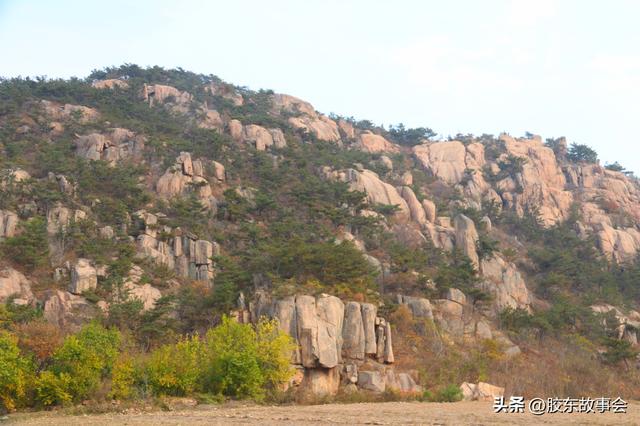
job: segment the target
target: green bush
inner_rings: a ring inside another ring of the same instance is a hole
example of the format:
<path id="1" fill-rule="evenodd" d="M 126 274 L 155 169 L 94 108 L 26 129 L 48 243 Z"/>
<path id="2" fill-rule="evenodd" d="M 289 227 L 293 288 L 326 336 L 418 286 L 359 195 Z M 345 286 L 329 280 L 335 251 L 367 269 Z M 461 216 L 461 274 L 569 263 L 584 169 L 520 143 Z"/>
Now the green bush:
<path id="1" fill-rule="evenodd" d="M 146 366 L 146 376 L 151 392 L 157 395 L 169 395 L 182 396 L 192 394 L 200 389 L 200 382 L 202 375 L 203 362 L 202 358 L 203 346 L 199 336 L 195 335 L 181 339 L 178 343 L 164 345 L 152 352 Z"/>
<path id="2" fill-rule="evenodd" d="M 0 331 L 0 403 L 3 408 L 10 411 L 16 408 L 21 399 L 25 397 L 27 388 L 32 372 L 32 365 L 27 359 L 21 356 L 17 343 L 18 339 L 7 331 Z"/>
<path id="3" fill-rule="evenodd" d="M 109 330 L 97 324 L 93 323 L 84 327 L 78 334 L 68 336 L 64 341 L 61 347 L 57 349 L 52 358 L 52 364 L 48 372 L 40 376 L 37 395 L 40 402 L 45 405 L 56 403 L 64 403 L 67 399 L 74 400 L 79 400 L 87 397 L 98 387 L 102 380 L 110 371 L 117 355 L 120 342 L 120 334 L 115 330 Z"/>
<path id="4" fill-rule="evenodd" d="M 460 387 L 454 384 L 451 384 L 441 389 L 437 392 L 435 397 L 435 401 L 440 402 L 456 402 L 462 400 L 463 396 Z"/>
<path id="5" fill-rule="evenodd" d="M 208 368 L 205 374 L 205 385 L 207 390 L 217 394 L 239 398 L 252 398 L 260 400 L 264 397 L 266 390 L 274 390 L 280 385 L 288 380 L 293 374 L 289 362 L 293 345 L 290 337 L 278 329 L 274 322 L 260 322 L 255 331 L 251 325 L 238 323 L 227 317 L 223 317 L 222 323 L 208 332 L 206 336 L 206 360 Z"/>

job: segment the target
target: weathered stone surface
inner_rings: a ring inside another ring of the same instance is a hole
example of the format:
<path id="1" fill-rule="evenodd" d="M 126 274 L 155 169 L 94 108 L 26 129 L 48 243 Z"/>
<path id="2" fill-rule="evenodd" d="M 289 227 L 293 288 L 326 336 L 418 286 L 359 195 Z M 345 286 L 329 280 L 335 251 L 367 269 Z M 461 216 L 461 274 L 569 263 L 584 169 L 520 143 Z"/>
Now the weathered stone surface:
<path id="1" fill-rule="evenodd" d="M 304 376 L 301 386 L 303 390 L 317 396 L 331 396 L 337 394 L 340 383 L 340 373 L 338 367 L 334 368 L 319 368 L 305 369 Z"/>
<path id="2" fill-rule="evenodd" d="M 48 322 L 66 330 L 74 331 L 93 318 L 95 314 L 95 309 L 83 297 L 74 295 L 68 292 L 57 290 L 52 290 L 45 294 L 43 300 L 44 302 L 43 315 Z"/>
<path id="3" fill-rule="evenodd" d="M 408 306 L 414 318 L 425 319 L 433 320 L 433 311 L 432 306 L 429 300 L 425 298 L 421 298 L 409 296 L 403 296 L 399 295 L 399 302 Z"/>
<path id="4" fill-rule="evenodd" d="M 459 213 L 455 218 L 454 222 L 455 226 L 455 235 L 456 247 L 462 251 L 471 261 L 476 268 L 479 269 L 479 258 L 476 250 L 476 246 L 478 239 L 478 235 L 473 221 L 469 218 Z"/>
<path id="5" fill-rule="evenodd" d="M 365 335 L 360 304 L 356 302 L 348 302 L 345 307 L 345 315 L 342 333 L 343 343 L 343 354 L 345 359 L 356 359 L 360 360 L 364 359 L 365 353 Z"/>
<path id="6" fill-rule="evenodd" d="M 365 354 L 376 354 L 377 349 L 376 344 L 375 321 L 377 312 L 377 308 L 373 304 L 367 303 L 361 304 L 362 317 L 365 341 Z"/>
<path id="7" fill-rule="evenodd" d="M 388 321 L 386 324 L 384 336 L 385 336 L 384 355 L 384 363 L 395 363 L 395 359 L 393 349 L 392 338 L 391 325 Z"/>
<path id="8" fill-rule="evenodd" d="M 418 200 L 416 196 L 411 188 L 407 186 L 402 186 L 400 193 L 402 197 L 406 202 L 409 208 L 410 212 L 411 219 L 416 222 L 420 224 L 424 224 L 426 222 L 427 218 L 426 214 L 422 205 Z"/>
<path id="9" fill-rule="evenodd" d="M 160 291 L 156 288 L 147 283 L 148 284 L 140 285 L 130 283 L 124 286 L 128 293 L 128 298 L 131 300 L 140 300 L 143 304 L 143 310 L 145 311 L 153 308 L 158 300 L 162 295 Z"/>
<path id="10" fill-rule="evenodd" d="M 386 388 L 386 382 L 384 377 L 381 372 L 377 371 L 358 371 L 358 381 L 357 386 L 361 389 L 367 390 L 378 393 L 383 393 Z"/>
<path id="11" fill-rule="evenodd" d="M 346 171 L 337 173 L 335 177 L 350 184 L 352 190 L 366 192 L 369 203 L 376 203 L 390 205 L 397 205 L 399 210 L 394 216 L 401 221 L 407 221 L 411 215 L 409 207 L 405 201 L 394 187 L 382 181 L 377 174 L 369 170 L 364 170 L 360 171 L 353 169 L 347 169 Z"/>
<path id="12" fill-rule="evenodd" d="M 436 213 L 436 207 L 434 202 L 430 200 L 426 199 L 425 198 L 422 202 L 422 206 L 425 213 L 425 217 L 428 222 L 434 223 L 436 219 L 437 214 Z"/>
<path id="13" fill-rule="evenodd" d="M 156 84 L 150 85 L 145 84 L 142 92 L 142 96 L 145 101 L 148 101 L 150 106 L 170 102 L 176 105 L 186 107 L 192 100 L 192 95 L 187 92 L 181 91 L 172 86 Z M 180 109 L 181 112 L 186 112 L 189 110 Z"/>
<path id="14" fill-rule="evenodd" d="M 97 110 L 85 106 L 69 104 L 60 104 L 56 102 L 52 102 L 47 100 L 42 100 L 41 105 L 46 115 L 57 121 L 65 121 L 73 119 L 77 119 L 80 123 L 84 124 L 89 123 L 98 119 L 100 115 Z"/>
<path id="15" fill-rule="evenodd" d="M 332 368 L 338 365 L 341 360 L 342 337 L 341 333 L 343 324 L 344 310 L 344 303 L 337 297 L 323 294 L 316 299 L 316 307 L 318 319 L 318 335 L 317 333 L 318 361 L 321 367 Z"/>
<path id="16" fill-rule="evenodd" d="M 71 269 L 71 282 L 69 288 L 69 292 L 77 295 L 89 290 L 94 290 L 97 286 L 97 276 L 96 269 L 88 259 L 79 258 Z"/>
<path id="17" fill-rule="evenodd" d="M 476 384 L 464 382 L 460 386 L 463 395 L 463 399 L 469 401 L 475 400 L 482 401 L 494 401 L 495 396 L 496 397 L 504 396 L 504 388 L 493 385 L 483 382 Z"/>
<path id="18" fill-rule="evenodd" d="M 481 283 L 482 288 L 490 293 L 494 298 L 494 305 L 498 311 L 508 307 L 513 308 L 520 308 L 530 310 L 531 299 L 524 280 L 514 264 L 507 262 L 499 255 L 495 255 L 489 259 L 483 259 L 481 262 L 481 274 L 484 279 Z"/>
<path id="19" fill-rule="evenodd" d="M 80 136 L 75 140 L 76 151 L 76 155 L 89 160 L 102 160 L 107 162 L 112 165 L 124 159 L 140 159 L 145 146 L 145 138 L 129 130 L 120 128 L 114 128 L 103 134 L 99 133 L 93 133 Z"/>
<path id="20" fill-rule="evenodd" d="M 6 210 L 0 210 L 0 239 L 5 238 L 12 237 L 16 235 L 17 226 L 19 221 L 17 214 L 13 212 Z"/>
<path id="21" fill-rule="evenodd" d="M 339 119 L 337 124 L 341 132 L 344 134 L 345 138 L 351 140 L 355 138 L 355 129 L 352 123 L 349 122 L 343 119 Z"/>
<path id="22" fill-rule="evenodd" d="M 463 336 L 464 332 L 464 326 L 463 315 L 464 311 L 462 305 L 453 301 L 444 299 L 432 300 L 434 308 L 434 319 L 441 329 L 445 331 L 455 338 L 459 338 Z"/>
<path id="23" fill-rule="evenodd" d="M 358 148 L 364 151 L 373 153 L 376 152 L 396 152 L 400 149 L 397 146 L 387 140 L 382 136 L 375 134 L 369 130 L 363 132 L 358 135 L 358 142 L 357 144 Z"/>
<path id="24" fill-rule="evenodd" d="M 466 297 L 463 292 L 458 289 L 454 288 L 449 288 L 446 295 L 446 299 L 453 301 L 462 305 L 466 305 Z"/>
<path id="25" fill-rule="evenodd" d="M 231 102 L 235 106 L 242 106 L 244 103 L 244 99 L 241 93 L 238 93 L 234 87 L 230 84 L 214 82 L 212 82 L 204 88 L 214 96 L 219 96 Z"/>
<path id="26" fill-rule="evenodd" d="M 33 294 L 31 290 L 31 282 L 20 272 L 10 267 L 6 267 L 0 270 L 0 303 L 3 303 L 13 296 L 16 301 L 19 299 L 28 303 L 33 300 Z"/>
<path id="27" fill-rule="evenodd" d="M 110 89 L 121 88 L 125 89 L 128 88 L 128 84 L 126 81 L 119 79 L 107 79 L 103 80 L 97 80 L 92 83 L 92 87 L 99 89 Z"/>
<path id="28" fill-rule="evenodd" d="M 447 141 L 445 142 L 438 142 L 418 145 L 413 148 L 414 155 L 423 166 L 435 176 L 450 184 L 455 184 L 461 181 L 467 168 L 466 159 L 466 151 L 464 145 L 458 141 Z"/>
<path id="29" fill-rule="evenodd" d="M 315 299 L 311 296 L 304 296 L 296 296 L 297 335 L 301 350 L 301 354 L 302 366 L 310 368 L 317 366 L 319 350 L 317 341 L 318 325 L 318 320 L 316 310 Z"/>

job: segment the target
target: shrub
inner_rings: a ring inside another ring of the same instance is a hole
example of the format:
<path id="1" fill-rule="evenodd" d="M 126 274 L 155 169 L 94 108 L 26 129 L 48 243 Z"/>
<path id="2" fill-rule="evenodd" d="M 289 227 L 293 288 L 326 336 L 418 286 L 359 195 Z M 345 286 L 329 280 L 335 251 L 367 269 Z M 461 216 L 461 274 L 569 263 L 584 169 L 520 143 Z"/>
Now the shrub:
<path id="1" fill-rule="evenodd" d="M 292 376 L 293 372 L 289 363 L 291 352 L 294 348 L 291 338 L 279 329 L 274 321 L 260 321 L 254 331 L 251 325 L 238 323 L 224 316 L 221 324 L 208 332 L 206 338 L 206 360 L 209 366 L 205 375 L 205 383 L 207 390 L 220 394 L 240 398 L 249 398 L 262 399 L 265 395 L 265 390 L 275 390 Z"/>
<path id="2" fill-rule="evenodd" d="M 86 326 L 76 335 L 66 337 L 61 347 L 55 351 L 50 372 L 57 377 L 54 379 L 48 374 L 40 378 L 42 391 L 38 393 L 40 401 L 45 405 L 49 405 L 53 403 L 64 403 L 67 399 L 66 395 L 70 396 L 71 400 L 78 400 L 86 397 L 97 388 L 104 376 L 110 371 L 116 358 L 121 335 L 115 330 L 108 330 L 95 323 Z M 52 398 L 51 396 L 54 391 L 61 398 Z"/>
<path id="3" fill-rule="evenodd" d="M 241 398 L 252 398 L 261 399 L 264 395 L 265 376 L 261 370 L 258 360 L 257 337 L 255 332 L 250 325 L 238 323 L 225 316 L 220 325 L 210 330 L 206 336 L 206 360 L 209 367 L 205 375 L 205 385 L 207 390 L 217 394 Z"/>
<path id="4" fill-rule="evenodd" d="M 136 372 L 132 358 L 128 356 L 124 355 L 117 359 L 113 367 L 112 372 L 111 391 L 109 394 L 110 397 L 116 399 L 130 399 L 133 395 L 133 391 L 136 379 Z"/>
<path id="5" fill-rule="evenodd" d="M 43 406 L 60 405 L 64 405 L 72 401 L 72 396 L 69 390 L 72 386 L 72 377 L 66 373 L 56 374 L 51 371 L 44 371 L 40 373 L 35 385 L 36 398 Z"/>
<path id="6" fill-rule="evenodd" d="M 168 344 L 160 347 L 152 352 L 146 366 L 146 374 L 150 390 L 155 394 L 160 395 L 165 394 L 169 395 L 182 396 L 191 394 L 198 390 L 202 372 L 203 364 L 202 360 L 203 346 L 198 336 L 194 335 L 183 339 L 174 344 Z"/>
<path id="7" fill-rule="evenodd" d="M 0 402 L 5 409 L 10 411 L 14 409 L 21 398 L 25 396 L 27 384 L 30 376 L 31 366 L 27 359 L 21 356 L 17 343 L 17 338 L 11 334 L 5 331 L 0 331 Z"/>
<path id="8" fill-rule="evenodd" d="M 62 336 L 59 327 L 44 321 L 34 321 L 24 324 L 16 325 L 16 334 L 18 337 L 18 344 L 22 351 L 27 353 L 31 353 L 35 356 L 36 360 L 42 363 L 53 355 L 62 342 Z"/>
<path id="9" fill-rule="evenodd" d="M 456 402 L 461 400 L 463 396 L 461 389 L 456 384 L 451 384 L 441 389 L 436 393 L 435 400 L 438 402 Z"/>

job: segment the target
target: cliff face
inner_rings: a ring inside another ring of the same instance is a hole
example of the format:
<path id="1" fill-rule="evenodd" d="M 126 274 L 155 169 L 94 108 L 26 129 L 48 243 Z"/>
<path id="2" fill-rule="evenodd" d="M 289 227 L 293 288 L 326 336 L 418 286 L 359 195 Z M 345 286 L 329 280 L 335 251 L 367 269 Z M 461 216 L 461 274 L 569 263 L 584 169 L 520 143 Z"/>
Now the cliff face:
<path id="1" fill-rule="evenodd" d="M 504 352 L 512 356 L 521 350 L 496 328 L 498 314 L 509 307 L 532 313 L 549 302 L 534 294 L 533 270 L 525 270 L 527 247 L 491 216 L 503 213 L 522 218 L 534 212 L 544 229 L 571 221 L 575 234 L 585 241 L 591 238 L 604 259 L 620 264 L 634 260 L 640 248 L 640 187 L 634 177 L 593 164 L 568 161 L 537 137 L 527 138 L 500 137 L 441 141 L 420 140 L 404 145 L 383 129 L 318 113 L 309 103 L 288 95 L 249 91 L 215 80 L 173 87 L 170 81 L 141 81 L 116 73 L 87 83 L 75 96 L 89 105 L 69 103 L 35 90 L 30 99 L 7 110 L 2 117 L 2 191 L 9 195 L 0 199 L 0 239 L 9 240 L 26 234 L 25 225 L 37 217 L 44 217 L 48 250 L 44 264 L 25 265 L 5 254 L 0 280 L 0 301 L 42 306 L 46 320 L 70 329 L 127 298 L 141 300 L 144 310 L 153 310 L 159 299 L 197 281 L 213 292 L 227 270 L 216 258 L 235 255 L 252 277 L 237 285 L 251 300 L 233 311 L 240 321 L 254 321 L 261 315 L 275 317 L 299 345 L 291 361 L 304 370 L 304 382 L 320 393 L 334 393 L 340 381 L 382 391 L 385 383 L 405 391 L 417 391 L 416 377 L 393 373 L 393 325 L 377 311 L 386 304 L 406 305 L 414 318 L 429 321 L 456 341 L 501 338 Z M 322 273 L 307 274 L 290 287 L 296 273 L 282 274 L 283 266 L 270 270 L 256 266 L 262 258 L 272 260 L 277 255 L 252 251 L 260 233 L 286 212 L 293 216 L 302 210 L 316 213 L 304 217 L 307 226 L 324 226 L 312 237 L 322 241 L 349 241 L 363 261 L 375 270 L 377 289 L 355 290 L 358 284 L 336 280 L 342 299 L 328 295 L 310 296 L 305 279 L 322 279 Z M 391 239 L 417 253 L 429 246 L 449 257 L 461 252 L 475 277 L 471 286 L 460 291 L 456 282 L 445 285 L 441 274 L 410 263 L 401 265 L 384 241 Z M 128 244 L 134 251 L 133 264 L 116 278 L 129 291 L 116 294 L 104 284 L 114 278 L 115 247 Z M 364 196 L 352 204 L 345 198 L 334 206 L 336 214 L 324 216 L 323 199 L 334 195 L 319 192 L 322 185 Z M 124 178 L 129 192 L 111 192 L 103 178 L 88 176 L 84 169 L 95 162 L 105 166 L 103 175 Z M 107 257 L 87 248 L 88 242 L 70 234 L 82 223 L 87 236 L 113 251 Z M 277 171 L 289 170 L 316 184 L 305 193 Z M 503 250 L 483 250 L 487 238 L 499 239 Z M 278 282 L 287 282 L 288 296 L 275 295 Z M 618 336 L 637 341 L 633 327 Z M 42 150 L 50 154 L 45 163 L 37 161 Z M 129 111 L 115 111 L 112 104 L 128 106 Z M 131 201 L 133 190 L 145 195 Z M 318 149 L 310 158 L 306 146 Z M 140 168 L 138 175 L 125 175 Z M 476 297 L 477 290 L 489 297 Z"/>

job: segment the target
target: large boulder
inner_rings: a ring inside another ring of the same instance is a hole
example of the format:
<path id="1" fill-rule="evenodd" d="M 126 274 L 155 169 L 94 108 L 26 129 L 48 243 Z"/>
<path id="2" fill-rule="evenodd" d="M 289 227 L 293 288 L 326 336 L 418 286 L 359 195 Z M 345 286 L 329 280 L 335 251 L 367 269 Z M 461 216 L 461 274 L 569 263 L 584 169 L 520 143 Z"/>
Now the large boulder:
<path id="1" fill-rule="evenodd" d="M 481 288 L 490 293 L 493 297 L 493 304 L 498 312 L 508 307 L 513 309 L 520 308 L 530 311 L 531 298 L 523 278 L 517 268 L 513 263 L 505 261 L 500 255 L 496 254 L 490 258 L 481 260 L 481 274 L 484 279 L 481 283 Z"/>
<path id="2" fill-rule="evenodd" d="M 375 305 L 368 303 L 361 303 L 361 310 L 363 325 L 365 345 L 365 354 L 369 354 L 373 355 L 376 354 L 377 348 L 376 341 L 375 324 L 377 309 Z"/>
<path id="3" fill-rule="evenodd" d="M 379 371 L 358 371 L 358 380 L 357 384 L 360 389 L 368 390 L 373 392 L 380 393 L 385 392 L 386 386 L 386 381 L 384 375 Z"/>
<path id="4" fill-rule="evenodd" d="M 462 251 L 471 261 L 476 268 L 479 269 L 479 257 L 477 253 L 476 247 L 478 239 L 478 234 L 473 221 L 465 215 L 460 214 L 455 217 L 454 223 L 455 229 L 455 237 L 456 247 Z"/>
<path id="5" fill-rule="evenodd" d="M 79 258 L 71 269 L 71 282 L 69 288 L 70 293 L 78 295 L 86 291 L 95 289 L 97 286 L 97 273 L 95 268 L 88 259 Z"/>
<path id="6" fill-rule="evenodd" d="M 465 146 L 460 141 L 445 141 L 418 145 L 413 148 L 413 154 L 423 166 L 435 176 L 450 184 L 456 184 L 460 182 L 464 176 L 467 167 Z"/>
<path id="7" fill-rule="evenodd" d="M 84 298 L 64 291 L 56 290 L 52 290 L 45 294 L 43 300 L 43 316 L 48 322 L 61 328 L 72 331 L 78 330 L 84 323 L 88 322 L 95 317 L 96 308 L 92 305 Z"/>
<path id="8" fill-rule="evenodd" d="M 370 131 L 364 131 L 358 135 L 358 140 L 357 144 L 358 148 L 364 151 L 372 153 L 381 152 L 396 152 L 399 150 L 397 146 L 385 139 L 383 136 L 375 134 Z"/>
<path id="9" fill-rule="evenodd" d="M 0 239 L 4 238 L 13 237 L 16 233 L 17 227 L 19 220 L 17 214 L 13 212 L 6 210 L 0 210 Z"/>
<path id="10" fill-rule="evenodd" d="M 411 219 L 419 224 L 424 224 L 427 220 L 427 216 L 424 209 L 422 204 L 420 203 L 415 194 L 411 188 L 407 186 L 402 186 L 400 193 L 402 197 L 406 202 L 408 206 L 410 211 Z"/>
<path id="11" fill-rule="evenodd" d="M 31 283 L 22 273 L 10 267 L 6 267 L 0 271 L 0 303 L 4 303 L 9 298 L 14 297 L 14 303 L 25 304 L 31 302 L 33 299 L 33 294 L 31 290 Z"/>
<path id="12" fill-rule="evenodd" d="M 365 335 L 364 326 L 362 318 L 361 307 L 358 302 L 348 302 L 345 307 L 345 315 L 342 333 L 343 343 L 343 354 L 346 359 L 356 359 L 360 360 L 364 359 L 365 353 Z"/>

